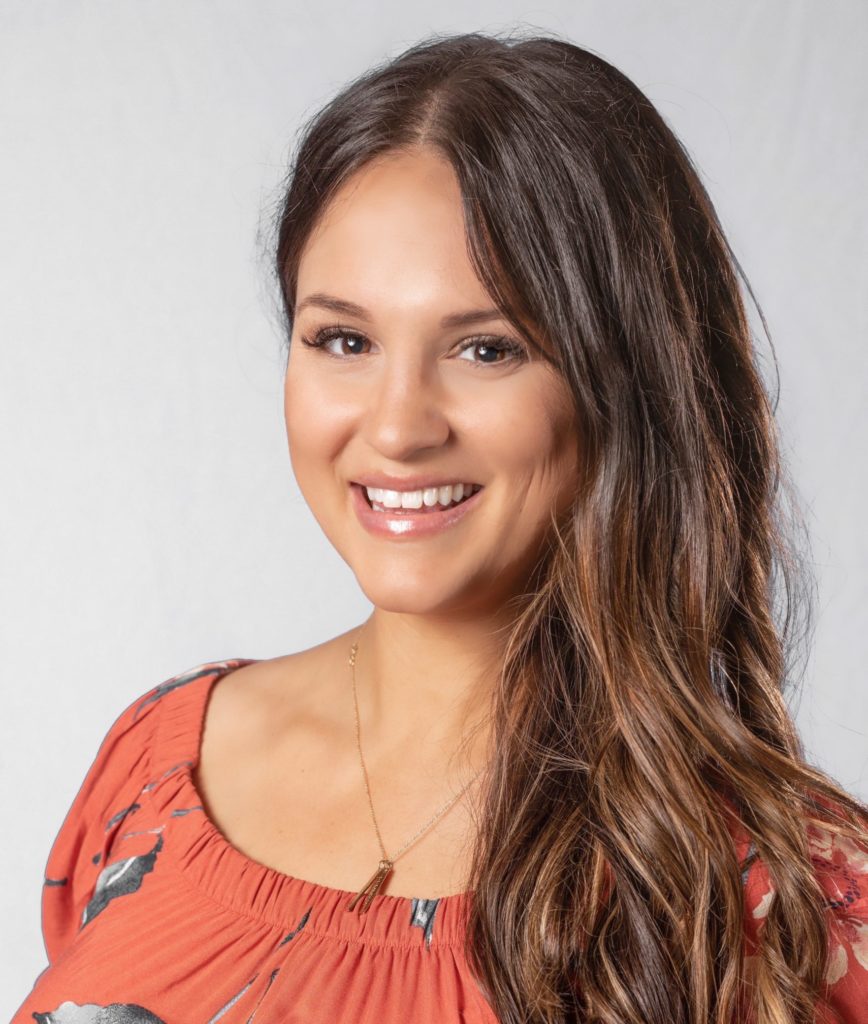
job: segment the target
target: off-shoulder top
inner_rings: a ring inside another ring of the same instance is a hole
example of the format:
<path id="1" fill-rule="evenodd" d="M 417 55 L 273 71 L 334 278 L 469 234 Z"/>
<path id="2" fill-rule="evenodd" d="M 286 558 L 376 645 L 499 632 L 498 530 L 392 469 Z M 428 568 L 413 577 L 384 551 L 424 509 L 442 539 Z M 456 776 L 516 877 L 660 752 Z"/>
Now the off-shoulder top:
<path id="1" fill-rule="evenodd" d="M 345 910 L 353 893 L 284 874 L 249 858 L 227 840 L 206 813 L 191 773 L 198 760 L 207 699 L 213 685 L 227 673 L 259 659 L 237 658 L 205 663 L 161 682 L 128 705 L 109 728 L 50 849 L 42 894 L 42 928 L 48 963 L 13 1018 L 12 1024 L 100 1024 L 303 1024 L 497 1024 L 497 1020 L 464 955 L 464 927 L 472 893 L 414 898 L 378 893 L 364 914 Z M 816 847 L 815 864 L 827 895 L 834 953 L 827 975 L 833 1004 L 847 1024 L 868 1023 L 868 862 L 856 848 L 834 836 Z M 760 861 L 744 873 L 748 927 L 755 939 L 773 891 Z"/>

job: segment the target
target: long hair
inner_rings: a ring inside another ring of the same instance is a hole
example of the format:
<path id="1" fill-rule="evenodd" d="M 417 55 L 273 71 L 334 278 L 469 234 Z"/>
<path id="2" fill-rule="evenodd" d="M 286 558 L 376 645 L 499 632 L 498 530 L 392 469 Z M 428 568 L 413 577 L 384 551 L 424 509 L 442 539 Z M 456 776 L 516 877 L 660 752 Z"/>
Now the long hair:
<path id="1" fill-rule="evenodd" d="M 430 37 L 353 80 L 303 127 L 275 222 L 275 270 L 290 339 L 300 252 L 327 203 L 353 172 L 384 152 L 431 147 L 450 162 L 458 179 L 473 267 L 508 320 L 527 338 L 548 338 L 554 364 L 571 389 L 580 423 L 581 480 L 569 516 L 551 520 L 551 544 L 517 602 L 491 712 L 496 754 L 484 787 L 473 859 L 466 954 L 502 1024 L 593 1022 L 628 1024 L 810 1024 L 829 953 L 823 902 L 810 860 L 808 825 L 868 843 L 868 809 L 807 761 L 784 695 L 793 686 L 793 653 L 809 629 L 811 580 L 793 537 L 798 514 L 779 451 L 773 407 L 761 375 L 739 281 L 752 293 L 687 152 L 646 96 L 616 68 L 592 52 L 554 37 L 470 34 Z M 775 889 L 749 986 L 746 980 L 742 877 L 732 819 L 767 867 Z"/>

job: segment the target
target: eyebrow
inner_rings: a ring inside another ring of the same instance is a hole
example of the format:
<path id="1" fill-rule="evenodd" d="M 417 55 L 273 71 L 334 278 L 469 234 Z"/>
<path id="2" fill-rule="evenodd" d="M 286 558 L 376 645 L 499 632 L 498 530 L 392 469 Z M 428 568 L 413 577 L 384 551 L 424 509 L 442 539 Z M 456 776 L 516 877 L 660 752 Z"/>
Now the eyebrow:
<path id="1" fill-rule="evenodd" d="M 358 304 L 320 292 L 316 292 L 309 295 L 299 302 L 295 311 L 296 316 L 305 308 L 309 306 L 317 306 L 341 314 L 354 317 L 369 323 L 374 319 L 370 313 Z M 503 317 L 502 313 L 495 308 L 491 308 L 450 314 L 442 318 L 440 324 L 442 328 L 460 327 Z"/>

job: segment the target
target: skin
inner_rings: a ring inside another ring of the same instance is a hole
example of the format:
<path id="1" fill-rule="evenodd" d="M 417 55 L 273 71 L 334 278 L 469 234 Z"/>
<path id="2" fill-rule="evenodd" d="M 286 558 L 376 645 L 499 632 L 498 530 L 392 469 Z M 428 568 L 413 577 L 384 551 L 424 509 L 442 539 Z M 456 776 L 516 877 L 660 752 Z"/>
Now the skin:
<path id="1" fill-rule="evenodd" d="M 347 658 L 352 641 L 359 639 L 356 676 L 363 751 L 379 826 L 387 853 L 393 857 L 490 759 L 487 711 L 509 622 L 506 601 L 524 589 L 550 526 L 550 513 L 570 506 L 577 485 L 578 425 L 567 386 L 542 356 L 487 364 L 479 344 L 461 352 L 461 343 L 477 335 L 523 340 L 499 314 L 469 327 L 442 329 L 444 315 L 494 307 L 467 254 L 459 186 L 450 165 L 428 149 L 384 157 L 360 170 L 332 201 L 301 253 L 292 339 L 285 377 L 285 420 L 292 471 L 315 519 L 352 571 L 374 610 L 363 624 L 312 648 L 252 664 L 226 675 L 210 694 L 195 780 L 210 817 L 232 844 L 248 856 L 291 876 L 354 892 L 370 877 L 381 855 L 361 778 Z M 370 535 L 357 520 L 348 483 L 366 472 L 441 474 L 453 482 L 484 484 L 478 507 L 445 532 L 426 538 L 381 538 Z M 464 891 L 475 829 L 472 813 L 477 787 L 473 787 L 399 857 L 382 893 L 430 898 Z M 366 319 L 302 303 L 317 292 L 362 306 Z M 362 335 L 361 344 L 335 339 L 324 349 L 309 348 L 302 340 L 333 326 Z"/>
<path id="2" fill-rule="evenodd" d="M 374 609 L 361 637 L 356 672 L 369 744 L 398 743 L 434 729 L 441 746 L 456 745 L 464 727 L 489 697 L 506 623 L 505 601 L 524 587 L 549 527 L 551 508 L 563 509 L 574 497 L 577 480 L 577 421 L 566 382 L 498 315 L 470 327 L 441 329 L 440 319 L 449 314 L 495 306 L 473 269 L 467 251 L 459 185 L 450 164 L 432 150 L 387 155 L 361 169 L 334 198 L 302 252 L 297 282 L 295 320 L 285 378 L 285 422 L 292 467 L 305 500 L 331 543 L 351 568 Z M 414 540 L 372 537 L 353 512 L 349 483 L 365 471 L 445 474 L 449 480 L 484 484 L 479 506 L 457 525 L 433 537 Z M 477 346 L 461 352 L 460 343 L 475 335 L 505 336 L 521 345 L 529 359 L 485 356 Z M 325 293 L 364 307 L 369 317 L 347 316 L 304 302 L 315 293 Z M 361 343 L 335 338 L 323 349 L 308 348 L 302 341 L 333 325 L 363 335 Z"/>

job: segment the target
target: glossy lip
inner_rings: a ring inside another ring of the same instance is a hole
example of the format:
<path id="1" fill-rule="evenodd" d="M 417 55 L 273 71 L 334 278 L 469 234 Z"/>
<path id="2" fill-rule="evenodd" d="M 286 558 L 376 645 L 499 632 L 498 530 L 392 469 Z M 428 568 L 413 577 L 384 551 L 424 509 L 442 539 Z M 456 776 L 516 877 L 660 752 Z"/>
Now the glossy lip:
<path id="1" fill-rule="evenodd" d="M 392 539 L 407 537 L 411 538 L 431 536 L 454 525 L 464 518 L 478 504 L 478 500 L 484 492 L 484 487 L 458 504 L 442 511 L 413 513 L 409 511 L 393 514 L 386 512 L 376 512 L 369 505 L 363 486 L 353 482 L 350 487 L 354 509 L 361 524 L 368 532 L 376 536 Z"/>

